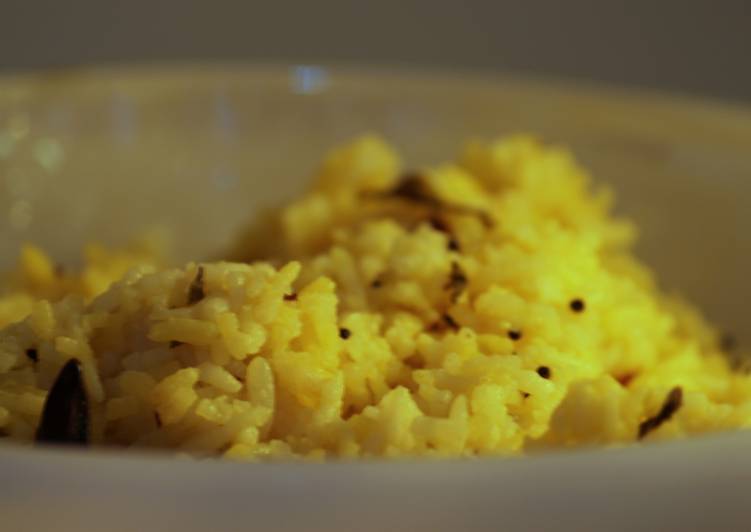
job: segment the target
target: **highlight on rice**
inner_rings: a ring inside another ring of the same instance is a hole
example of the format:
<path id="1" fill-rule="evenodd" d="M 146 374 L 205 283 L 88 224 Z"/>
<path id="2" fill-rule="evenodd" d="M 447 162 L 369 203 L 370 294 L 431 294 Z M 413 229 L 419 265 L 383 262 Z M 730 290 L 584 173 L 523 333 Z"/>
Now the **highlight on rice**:
<path id="1" fill-rule="evenodd" d="M 565 149 L 540 143 L 530 136 L 515 136 L 492 142 L 468 142 L 457 162 L 431 168 L 404 169 L 393 149 L 376 137 L 364 137 L 333 151 L 322 164 L 309 192 L 247 229 L 223 260 L 172 265 L 160 243 L 145 241 L 117 251 L 92 244 L 79 271 L 60 270 L 42 250 L 29 244 L 20 251 L 17 270 L 5 276 L 0 305 L 0 432 L 5 440 L 26 444 L 50 442 L 160 449 L 195 456 L 223 456 L 239 460 L 356 458 L 361 457 L 506 455 L 567 446 L 628 444 L 745 427 L 751 425 L 751 377 L 722 351 L 717 333 L 693 307 L 659 291 L 651 273 L 630 252 L 637 231 L 630 222 L 611 216 L 612 193 L 591 185 L 589 176 Z"/>

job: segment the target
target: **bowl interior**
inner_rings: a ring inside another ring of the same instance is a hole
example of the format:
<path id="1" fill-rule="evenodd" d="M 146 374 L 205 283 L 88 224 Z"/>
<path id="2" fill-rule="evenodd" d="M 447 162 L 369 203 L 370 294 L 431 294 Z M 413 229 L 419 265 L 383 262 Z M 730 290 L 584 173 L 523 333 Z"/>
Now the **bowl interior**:
<path id="1" fill-rule="evenodd" d="M 488 137 L 528 131 L 549 141 L 568 145 L 598 180 L 615 187 L 619 212 L 635 219 L 643 229 L 638 251 L 659 273 L 663 287 L 682 292 L 700 304 L 719 325 L 751 341 L 744 310 L 749 290 L 744 280 L 751 269 L 751 211 L 751 111 L 644 94 L 499 78 L 330 70 L 317 67 L 287 68 L 193 68 L 71 72 L 30 75 L 0 82 L 0 268 L 11 266 L 21 241 L 41 243 L 59 261 L 75 263 L 80 245 L 93 239 L 116 245 L 155 223 L 173 230 L 179 259 L 210 257 L 226 245 L 257 208 L 292 195 L 303 186 L 326 148 L 366 131 L 381 134 L 400 149 L 408 166 L 431 164 L 452 157 L 466 137 Z M 499 516 L 510 529 L 561 530 L 693 529 L 710 524 L 730 531 L 747 512 L 742 486 L 749 483 L 748 434 L 616 452 L 550 456 L 527 460 L 426 464 L 340 464 L 324 468 L 294 464 L 241 468 L 228 464 L 194 464 L 129 456 L 83 455 L 54 451 L 0 449 L 0 473 L 14 480 L 0 494 L 5 524 L 14 529 L 55 526 L 59 530 L 97 529 L 109 518 L 114 530 L 157 527 L 165 530 L 234 529 L 350 529 L 375 530 L 404 528 L 414 530 L 497 529 Z M 718 497 L 705 497 L 710 484 Z M 664 504 L 665 496 L 677 507 L 671 510 Z"/>

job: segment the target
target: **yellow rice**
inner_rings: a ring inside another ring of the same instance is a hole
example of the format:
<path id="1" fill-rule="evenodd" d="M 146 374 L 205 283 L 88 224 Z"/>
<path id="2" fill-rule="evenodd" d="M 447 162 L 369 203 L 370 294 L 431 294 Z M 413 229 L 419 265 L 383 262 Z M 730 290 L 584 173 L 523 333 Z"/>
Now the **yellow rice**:
<path id="1" fill-rule="evenodd" d="M 0 432 L 19 442 L 33 442 L 47 391 L 69 358 L 80 359 L 90 402 L 93 444 L 171 449 L 199 456 L 221 455 L 246 460 L 292 457 L 457 456 L 522 453 L 536 448 L 637 442 L 640 428 L 660 411 L 672 389 L 682 390 L 681 407 L 643 436 L 646 442 L 751 425 L 751 377 L 731 366 L 714 331 L 692 307 L 661 294 L 647 269 L 631 255 L 635 227 L 610 215 L 611 192 L 590 186 L 589 177 L 566 150 L 521 135 L 493 142 L 469 142 L 457 162 L 416 172 L 431 200 L 396 194 L 405 170 L 393 150 L 377 138 L 364 137 L 328 155 L 309 192 L 248 230 L 227 256 L 235 262 L 205 262 L 169 267 L 159 246 L 138 245 L 116 251 L 91 246 L 82 271 L 60 273 L 42 250 L 29 245 L 21 250 L 18 269 L 6 278 L 0 308 L 0 412 Z M 201 268 L 203 276 L 199 301 L 187 300 Z"/>

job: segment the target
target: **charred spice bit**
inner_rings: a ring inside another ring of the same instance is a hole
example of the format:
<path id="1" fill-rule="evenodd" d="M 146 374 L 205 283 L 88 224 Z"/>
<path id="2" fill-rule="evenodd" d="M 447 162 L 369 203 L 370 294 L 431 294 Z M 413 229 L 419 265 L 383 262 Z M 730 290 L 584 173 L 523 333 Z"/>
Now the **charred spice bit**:
<path id="1" fill-rule="evenodd" d="M 447 250 L 458 252 L 460 249 L 460 245 L 458 240 L 452 233 L 451 229 L 444 219 L 436 215 L 434 215 L 429 218 L 428 222 L 433 229 L 439 232 L 446 234 L 447 238 Z"/>
<path id="2" fill-rule="evenodd" d="M 521 339 L 523 335 L 521 331 L 513 329 L 508 331 L 508 338 L 512 340 L 513 341 L 517 341 Z"/>
<path id="3" fill-rule="evenodd" d="M 571 310 L 574 312 L 579 313 L 583 312 L 586 308 L 585 303 L 582 299 L 578 298 L 577 298 L 573 300 L 572 300 L 569 305 Z"/>
<path id="4" fill-rule="evenodd" d="M 38 360 L 38 352 L 36 348 L 30 348 L 26 349 L 25 354 L 30 360 L 36 363 Z"/>
<path id="5" fill-rule="evenodd" d="M 450 314 L 446 313 L 442 315 L 442 318 L 446 325 L 450 328 L 454 330 L 459 330 L 460 326 L 459 325 L 456 321 Z"/>
<path id="6" fill-rule="evenodd" d="M 161 428 L 163 424 L 161 418 L 157 412 L 154 412 L 155 423 L 156 423 L 157 428 Z"/>
<path id="7" fill-rule="evenodd" d="M 183 342 L 175 340 L 173 340 L 169 342 L 169 348 L 175 348 L 180 346 L 183 345 Z"/>
<path id="8" fill-rule="evenodd" d="M 659 412 L 654 416 L 646 420 L 639 425 L 638 435 L 638 439 L 642 439 L 651 432 L 659 428 L 662 424 L 670 419 L 679 409 L 682 405 L 683 397 L 682 387 L 676 386 L 670 391 L 663 404 Z"/>
<path id="9" fill-rule="evenodd" d="M 90 423 L 88 399 L 84 385 L 81 364 L 77 359 L 71 359 L 63 366 L 47 396 L 45 401 L 40 423 L 36 435 L 36 441 L 43 443 L 61 443 L 83 445 L 88 444 Z"/>
<path id="10" fill-rule="evenodd" d="M 467 287 L 468 281 L 467 277 L 458 262 L 454 261 L 451 265 L 451 269 L 448 281 L 444 284 L 444 289 L 451 291 L 451 302 L 455 303 L 459 298 Z"/>
<path id="11" fill-rule="evenodd" d="M 204 285 L 204 270 L 203 266 L 199 266 L 197 272 L 196 276 L 192 282 L 189 288 L 188 295 L 188 305 L 194 304 L 200 301 L 205 298 Z"/>
<path id="12" fill-rule="evenodd" d="M 530 397 L 531 395 L 530 393 L 522 391 L 521 394 L 524 400 Z"/>
<path id="13" fill-rule="evenodd" d="M 539 376 L 545 379 L 550 379 L 552 374 L 552 373 L 549 367 L 545 366 L 539 366 L 536 371 Z"/>
<path id="14" fill-rule="evenodd" d="M 293 293 L 295 292 L 288 294 L 284 294 L 283 299 L 286 301 L 297 301 L 298 297 L 297 293 Z"/>
<path id="15" fill-rule="evenodd" d="M 444 331 L 449 328 L 457 332 L 460 328 L 460 325 L 456 321 L 450 314 L 446 313 L 442 315 L 440 320 L 436 322 L 429 326 L 427 330 L 431 332 L 440 332 Z"/>
<path id="16" fill-rule="evenodd" d="M 637 376 L 636 372 L 630 372 L 616 377 L 616 379 L 623 387 L 627 387 L 633 379 Z"/>
<path id="17" fill-rule="evenodd" d="M 345 328 L 340 328 L 339 330 L 339 334 L 340 338 L 344 340 L 348 339 L 351 335 L 351 331 L 349 329 Z"/>
<path id="18" fill-rule="evenodd" d="M 383 286 L 383 281 L 380 277 L 376 277 L 371 283 L 370 286 L 375 289 L 380 288 Z"/>

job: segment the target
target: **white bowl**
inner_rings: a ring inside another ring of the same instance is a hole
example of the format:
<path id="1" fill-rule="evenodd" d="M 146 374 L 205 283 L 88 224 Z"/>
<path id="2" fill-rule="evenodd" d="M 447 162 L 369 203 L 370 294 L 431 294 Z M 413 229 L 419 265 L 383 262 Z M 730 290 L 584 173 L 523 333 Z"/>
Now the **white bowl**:
<path id="1" fill-rule="evenodd" d="M 751 341 L 746 312 L 751 255 L 751 110 L 714 103 L 702 103 L 666 96 L 548 82 L 470 76 L 330 69 L 226 66 L 53 72 L 4 79 L 0 89 L 0 267 L 10 266 L 21 241 L 32 240 L 49 249 L 58 260 L 73 262 L 82 243 L 93 239 L 119 244 L 142 228 L 164 223 L 176 230 L 179 258 L 199 258 L 217 253 L 259 206 L 283 199 L 301 188 L 325 149 L 362 132 L 378 132 L 397 145 L 410 165 L 437 162 L 453 155 L 464 138 L 526 131 L 571 147 L 599 181 L 612 184 L 619 195 L 619 212 L 633 217 L 643 229 L 639 253 L 658 270 L 664 288 L 680 291 L 701 305 L 712 319 L 744 341 Z M 0 448 L 0 529 L 5 530 L 293 530 L 750 530 L 747 500 L 751 477 L 751 432 L 617 450 L 559 453 L 523 459 L 428 462 L 242 465 L 212 461 L 197 462 L 134 454 L 26 449 L 6 445 Z"/>

